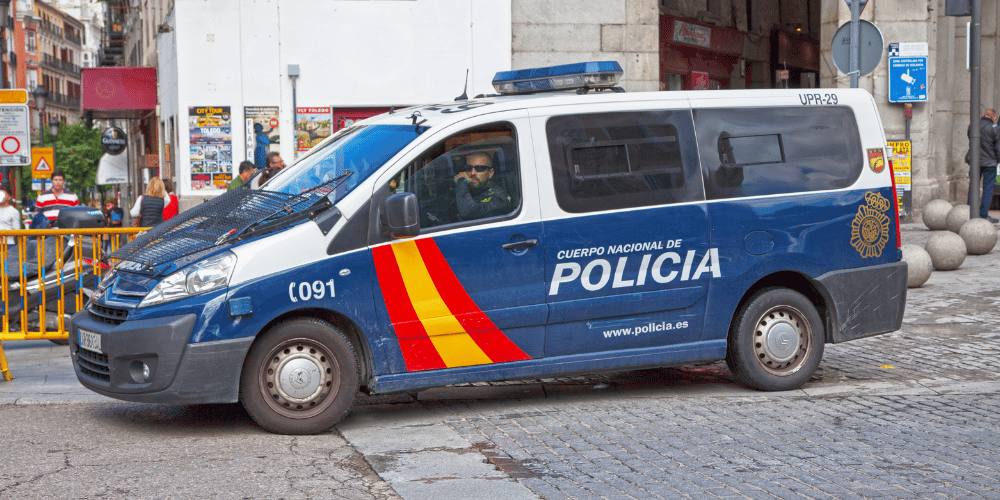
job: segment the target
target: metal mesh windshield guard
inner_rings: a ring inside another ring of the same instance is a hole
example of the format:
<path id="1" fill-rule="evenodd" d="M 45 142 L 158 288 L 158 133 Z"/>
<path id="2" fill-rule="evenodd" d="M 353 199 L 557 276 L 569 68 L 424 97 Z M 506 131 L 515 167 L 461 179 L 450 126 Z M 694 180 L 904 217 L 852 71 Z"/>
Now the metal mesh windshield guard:
<path id="1" fill-rule="evenodd" d="M 228 191 L 215 198 L 159 224 L 108 256 L 111 259 L 118 259 L 137 263 L 149 269 L 213 247 L 239 235 L 256 224 L 304 210 L 335 188 L 332 182 L 300 195 L 294 195 L 277 192 L 242 188 Z"/>

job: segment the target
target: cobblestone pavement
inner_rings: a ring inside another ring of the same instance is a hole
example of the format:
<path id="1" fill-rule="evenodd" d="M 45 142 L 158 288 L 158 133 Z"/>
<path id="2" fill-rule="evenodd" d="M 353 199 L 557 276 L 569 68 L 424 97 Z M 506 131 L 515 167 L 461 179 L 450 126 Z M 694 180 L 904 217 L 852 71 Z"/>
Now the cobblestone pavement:
<path id="1" fill-rule="evenodd" d="M 935 272 L 923 287 L 910 290 L 902 329 L 894 333 L 827 347 L 818 372 L 801 390 L 764 394 L 735 385 L 725 364 L 435 388 L 415 394 L 361 397 L 350 416 L 328 435 L 297 439 L 263 433 L 238 409 L 219 417 L 196 407 L 124 405 L 83 390 L 75 380 L 66 353 L 52 347 L 10 347 L 19 379 L 0 387 L 0 411 L 14 433 L 5 438 L 0 456 L 12 466 L 0 479 L 0 498 L 51 497 L 153 498 L 166 491 L 203 497 L 391 498 L 440 500 L 444 498 L 508 499 L 787 498 L 1000 498 L 1000 407 L 1000 249 L 983 256 L 969 256 L 956 272 Z M 913 223 L 903 226 L 903 242 L 923 245 L 932 233 Z M 145 474 L 159 465 L 183 470 L 173 475 Z M 60 422 L 59 433 L 43 432 L 53 422 Z M 61 402 L 87 405 L 45 405 Z"/>
<path id="2" fill-rule="evenodd" d="M 442 422 L 490 464 L 541 498 L 638 498 L 1000 498 L 1000 440 L 995 439 L 1000 409 L 1000 311 L 1000 250 L 985 256 L 969 256 L 959 271 L 935 273 L 921 289 L 910 289 L 903 329 L 891 334 L 827 347 L 819 372 L 801 391 L 761 394 L 736 386 L 724 364 L 548 380 L 482 384 L 426 391 L 410 399 L 368 399 L 355 412 L 393 426 L 393 433 L 425 425 L 425 413 Z M 361 453 L 404 498 L 417 498 L 384 464 L 391 453 Z M 923 245 L 931 232 L 911 223 L 903 229 L 903 242 Z M 347 423 L 344 434 L 350 443 L 360 432 Z"/>

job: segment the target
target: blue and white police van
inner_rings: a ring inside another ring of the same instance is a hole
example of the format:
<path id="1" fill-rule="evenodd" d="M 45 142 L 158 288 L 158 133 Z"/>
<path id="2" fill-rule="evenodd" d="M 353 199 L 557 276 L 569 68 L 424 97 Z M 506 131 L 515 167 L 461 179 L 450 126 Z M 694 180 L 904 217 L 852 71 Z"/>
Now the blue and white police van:
<path id="1" fill-rule="evenodd" d="M 452 384 L 706 363 L 725 359 L 739 383 L 764 391 L 790 390 L 806 384 L 820 363 L 825 345 L 898 330 L 904 312 L 907 270 L 901 256 L 895 190 L 882 127 L 872 96 L 860 89 L 828 89 L 623 93 L 616 86 L 623 72 L 616 62 L 598 62 L 497 73 L 495 95 L 391 111 L 340 131 L 258 189 L 235 189 L 157 226 L 111 256 L 116 265 L 101 282 L 87 308 L 72 317 L 71 354 L 79 381 L 97 393 L 128 401 L 171 404 L 242 403 L 255 421 L 272 432 L 299 434 L 325 431 L 347 415 L 358 392 L 391 393 Z"/>

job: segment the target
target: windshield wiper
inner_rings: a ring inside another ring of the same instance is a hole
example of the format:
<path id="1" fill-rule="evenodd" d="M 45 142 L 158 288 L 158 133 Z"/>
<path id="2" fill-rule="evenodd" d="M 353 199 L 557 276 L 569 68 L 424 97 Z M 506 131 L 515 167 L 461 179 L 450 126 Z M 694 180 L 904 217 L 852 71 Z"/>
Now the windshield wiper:
<path id="1" fill-rule="evenodd" d="M 333 192 L 355 172 L 348 170 L 343 174 L 334 178 L 298 195 L 294 195 L 282 207 L 257 221 L 250 224 L 239 230 L 235 228 L 222 236 L 217 240 L 216 245 L 256 236 L 307 219 L 311 219 L 334 205 L 328 195 Z M 322 197 L 306 207 L 299 209 L 301 205 L 317 194 L 321 193 Z"/>

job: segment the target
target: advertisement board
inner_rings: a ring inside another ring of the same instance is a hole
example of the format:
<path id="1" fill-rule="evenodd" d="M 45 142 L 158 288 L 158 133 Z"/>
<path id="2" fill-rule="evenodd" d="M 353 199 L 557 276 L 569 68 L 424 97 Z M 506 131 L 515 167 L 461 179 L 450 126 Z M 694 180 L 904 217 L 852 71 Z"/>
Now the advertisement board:
<path id="1" fill-rule="evenodd" d="M 226 106 L 189 107 L 190 155 L 191 188 L 195 190 L 218 189 L 225 189 L 232 177 L 233 164 L 232 159 L 232 141 L 230 107 Z"/>

